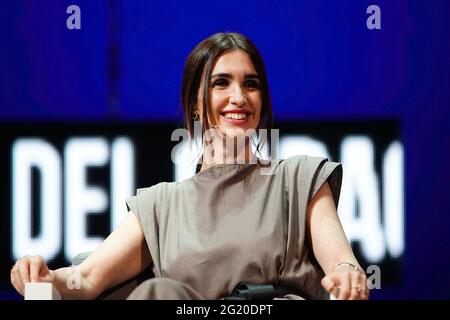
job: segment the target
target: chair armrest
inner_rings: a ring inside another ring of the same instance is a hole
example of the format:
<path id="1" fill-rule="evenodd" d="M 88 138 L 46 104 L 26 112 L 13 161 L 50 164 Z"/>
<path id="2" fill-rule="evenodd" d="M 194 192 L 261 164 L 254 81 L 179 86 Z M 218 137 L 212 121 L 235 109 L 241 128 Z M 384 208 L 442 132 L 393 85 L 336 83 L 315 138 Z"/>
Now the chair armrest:
<path id="1" fill-rule="evenodd" d="M 34 282 L 32 283 L 25 283 L 25 292 L 24 299 L 27 300 L 63 300 L 60 294 L 51 282 Z"/>

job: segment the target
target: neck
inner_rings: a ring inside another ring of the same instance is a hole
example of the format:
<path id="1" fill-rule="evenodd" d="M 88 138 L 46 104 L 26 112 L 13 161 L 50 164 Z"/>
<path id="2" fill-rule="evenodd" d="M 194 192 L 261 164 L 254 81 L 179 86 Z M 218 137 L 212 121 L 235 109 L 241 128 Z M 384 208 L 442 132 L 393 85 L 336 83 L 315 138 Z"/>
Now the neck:
<path id="1" fill-rule="evenodd" d="M 204 147 L 202 166 L 200 172 L 215 165 L 224 164 L 252 164 L 256 163 L 256 155 L 251 151 L 250 139 L 247 137 L 231 138 L 227 137 L 223 137 L 220 139 L 212 139 L 212 142 L 204 143 L 205 149 Z"/>

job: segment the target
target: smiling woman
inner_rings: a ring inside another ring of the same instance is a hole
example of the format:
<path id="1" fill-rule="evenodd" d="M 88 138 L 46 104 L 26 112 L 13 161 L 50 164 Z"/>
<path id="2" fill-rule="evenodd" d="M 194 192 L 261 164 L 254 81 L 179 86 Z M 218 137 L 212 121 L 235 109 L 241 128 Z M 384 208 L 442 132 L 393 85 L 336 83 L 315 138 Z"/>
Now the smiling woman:
<path id="1" fill-rule="evenodd" d="M 194 113 L 198 113 L 200 119 L 203 119 L 203 114 L 207 113 L 208 125 L 218 131 L 216 134 L 209 132 L 208 137 L 213 137 L 213 145 L 208 148 L 211 151 L 224 149 L 224 152 L 214 152 L 212 158 L 210 153 L 204 152 L 202 168 L 207 168 L 214 164 L 229 158 L 231 153 L 234 162 L 240 163 L 245 163 L 246 160 L 254 159 L 250 150 L 249 138 L 238 148 L 238 143 L 227 138 L 234 137 L 250 132 L 258 127 L 260 121 L 261 107 L 261 95 L 259 83 L 259 77 L 248 54 L 241 50 L 237 49 L 228 52 L 219 57 L 217 61 L 214 63 L 211 78 L 211 83 L 209 87 L 210 106 L 207 110 L 203 104 L 202 91 L 199 91 L 198 102 L 197 106 L 194 106 Z M 226 147 L 219 146 L 225 140 Z M 220 139 L 221 134 L 226 138 Z"/>
<path id="2" fill-rule="evenodd" d="M 272 124 L 272 108 L 265 68 L 261 56 L 256 47 L 249 39 L 242 35 L 234 33 L 218 33 L 206 39 L 197 45 L 188 57 L 185 65 L 181 96 L 184 108 L 186 129 L 194 136 L 194 121 L 201 120 L 203 133 L 208 132 L 211 127 L 218 131 L 205 136 L 226 137 L 233 137 L 252 130 L 263 129 L 270 131 Z M 202 169 L 206 169 L 212 165 L 221 162 L 220 158 L 226 158 L 221 151 L 222 139 L 216 139 L 214 145 L 214 160 L 209 153 L 203 153 L 202 164 Z M 241 159 L 253 160 L 250 150 L 250 144 L 246 143 L 244 148 L 234 155 L 236 163 L 242 163 Z"/>
<path id="3" fill-rule="evenodd" d="M 262 59 L 253 43 L 243 35 L 232 33 L 218 33 L 208 38 L 195 47 L 186 61 L 182 89 L 182 98 L 187 129 L 193 134 L 194 121 L 199 121 L 202 127 L 202 140 L 213 152 L 203 152 L 203 163 L 194 177 L 180 182 L 162 183 L 138 190 L 137 195 L 126 200 L 130 213 L 122 223 L 80 266 L 81 289 L 67 288 L 68 269 L 49 270 L 42 258 L 26 257 L 18 261 L 11 271 L 11 282 L 19 292 L 23 293 L 24 283 L 31 281 L 52 281 L 64 298 L 94 298 L 104 290 L 135 276 L 148 267 L 152 268 L 154 277 L 143 282 L 129 295 L 128 299 L 197 299 L 250 298 L 255 297 L 251 290 L 256 290 L 258 297 L 288 299 L 322 299 L 321 282 L 325 290 L 340 299 L 368 299 L 367 280 L 356 259 L 341 227 L 336 210 L 339 199 L 342 175 L 341 165 L 319 157 L 297 156 L 282 160 L 270 160 L 272 169 L 268 175 L 264 165 L 253 151 L 248 140 L 241 149 L 234 147 L 233 163 L 223 162 L 224 143 L 229 137 L 233 140 L 249 130 L 270 129 L 272 124 L 272 111 L 267 79 Z M 211 141 L 206 133 L 211 129 L 216 132 Z"/>

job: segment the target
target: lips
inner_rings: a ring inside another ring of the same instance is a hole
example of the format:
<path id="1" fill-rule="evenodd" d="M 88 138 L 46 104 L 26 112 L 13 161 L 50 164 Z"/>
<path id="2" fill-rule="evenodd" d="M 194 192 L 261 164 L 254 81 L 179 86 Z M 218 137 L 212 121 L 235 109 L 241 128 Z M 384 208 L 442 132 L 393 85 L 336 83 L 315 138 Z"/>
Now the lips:
<path id="1" fill-rule="evenodd" d="M 221 113 L 221 115 L 225 120 L 226 121 L 233 124 L 242 124 L 246 122 L 247 122 L 248 117 L 250 114 L 249 112 L 245 110 L 240 109 L 238 110 L 228 110 Z"/>

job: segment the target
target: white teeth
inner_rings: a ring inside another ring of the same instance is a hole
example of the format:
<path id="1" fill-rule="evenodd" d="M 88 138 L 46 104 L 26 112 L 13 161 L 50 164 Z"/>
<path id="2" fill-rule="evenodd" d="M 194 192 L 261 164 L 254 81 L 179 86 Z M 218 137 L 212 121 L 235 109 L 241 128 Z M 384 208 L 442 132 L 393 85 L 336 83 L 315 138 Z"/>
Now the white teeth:
<path id="1" fill-rule="evenodd" d="M 226 113 L 225 116 L 227 119 L 244 119 L 246 118 L 246 114 L 244 113 Z"/>

